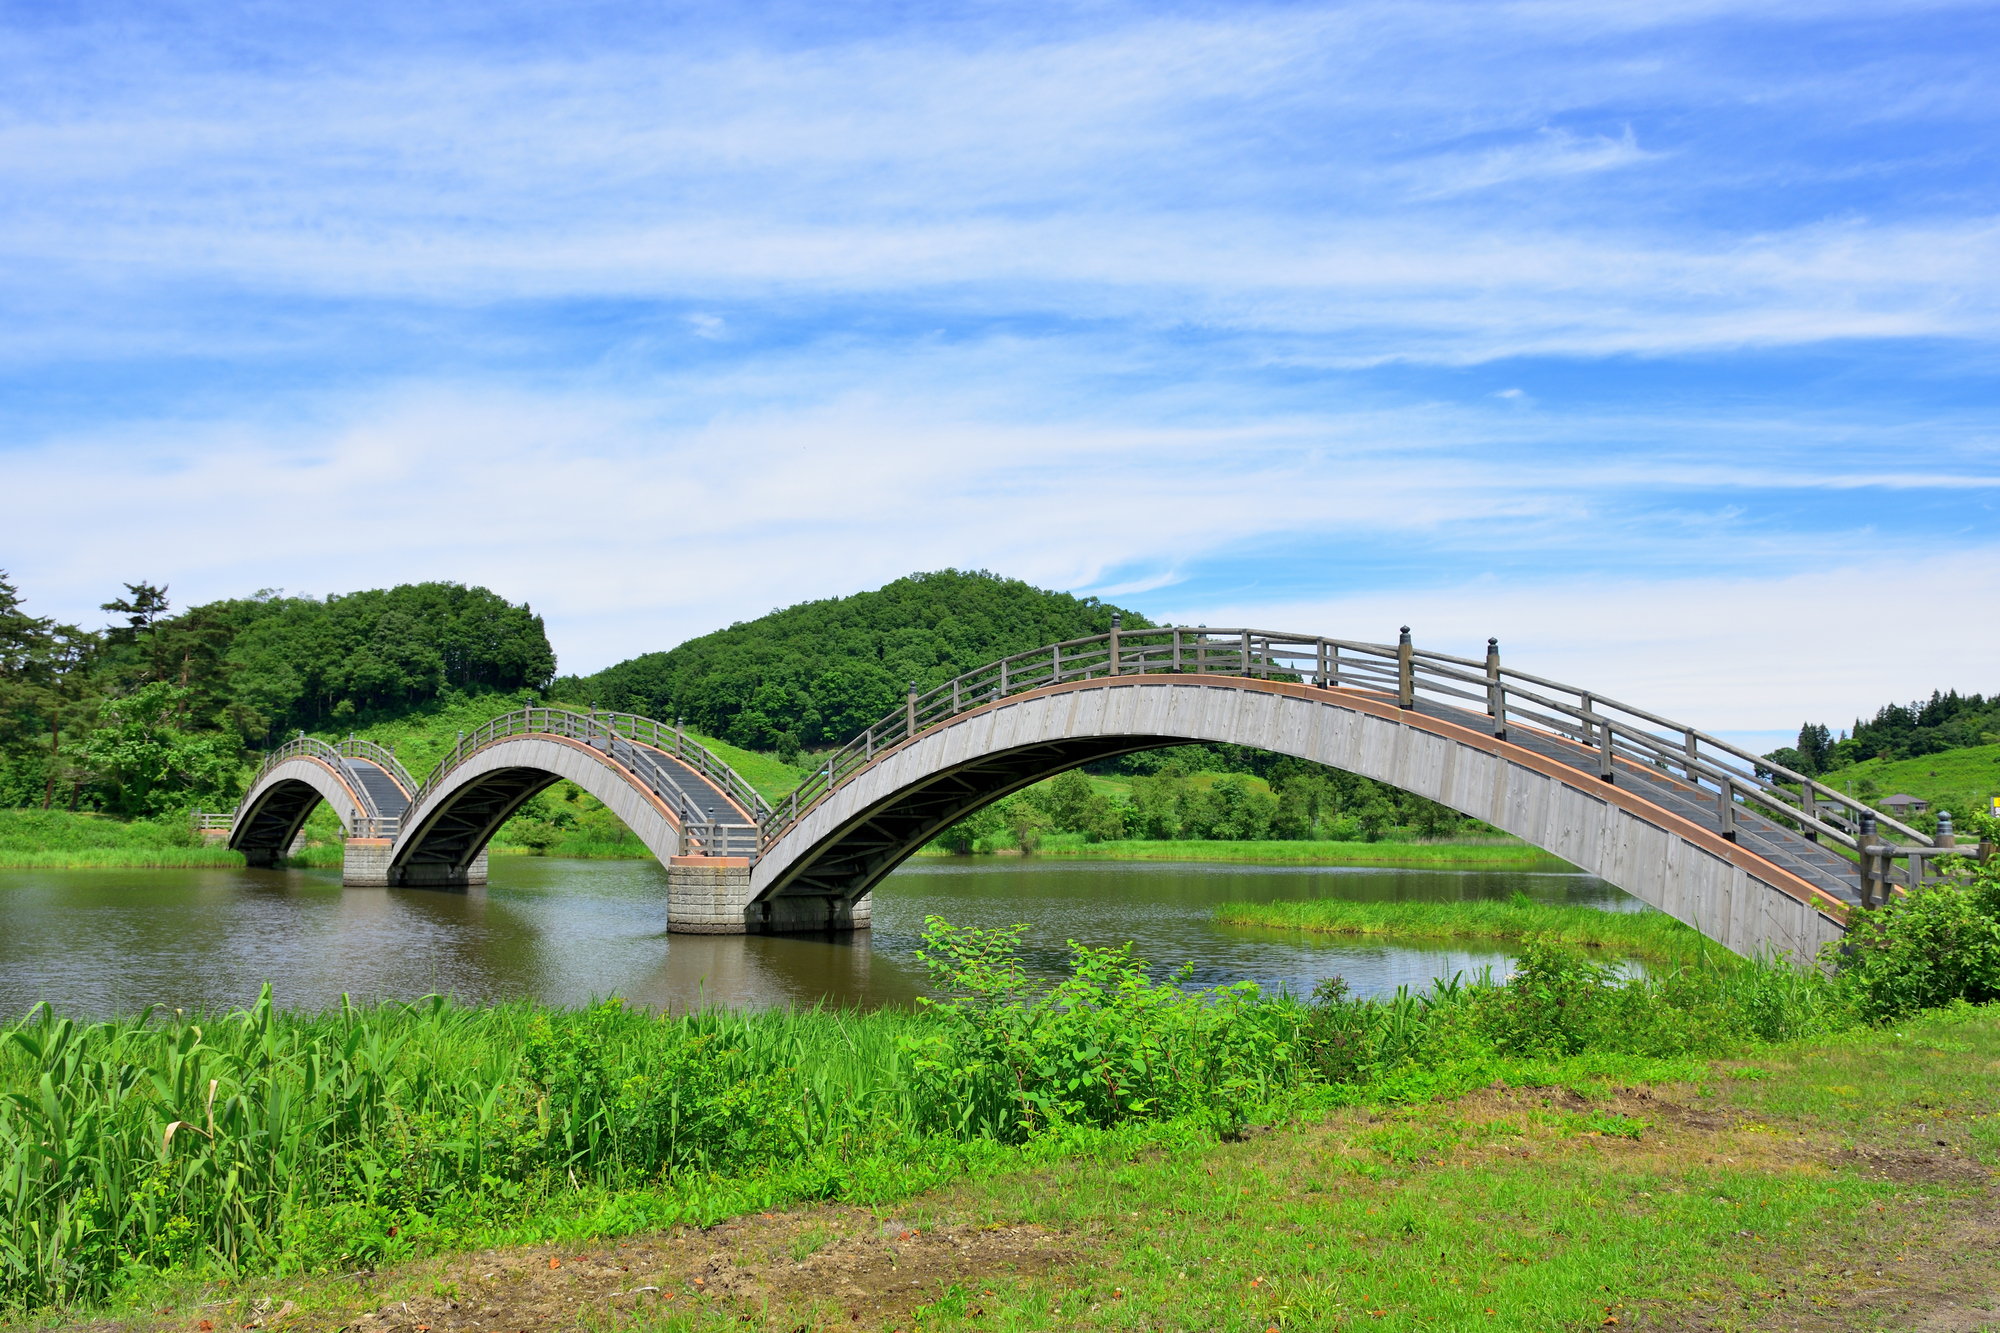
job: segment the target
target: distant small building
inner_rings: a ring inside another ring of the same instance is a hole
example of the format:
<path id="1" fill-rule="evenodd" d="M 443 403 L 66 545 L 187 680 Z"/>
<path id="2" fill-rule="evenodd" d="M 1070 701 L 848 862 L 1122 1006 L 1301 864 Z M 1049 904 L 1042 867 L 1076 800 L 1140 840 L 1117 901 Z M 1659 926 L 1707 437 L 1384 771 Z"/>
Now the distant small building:
<path id="1" fill-rule="evenodd" d="M 1879 803 L 1879 807 L 1899 816 L 1904 816 L 1924 813 L 1928 808 L 1929 802 L 1924 799 L 1901 793 L 1887 797 Z"/>

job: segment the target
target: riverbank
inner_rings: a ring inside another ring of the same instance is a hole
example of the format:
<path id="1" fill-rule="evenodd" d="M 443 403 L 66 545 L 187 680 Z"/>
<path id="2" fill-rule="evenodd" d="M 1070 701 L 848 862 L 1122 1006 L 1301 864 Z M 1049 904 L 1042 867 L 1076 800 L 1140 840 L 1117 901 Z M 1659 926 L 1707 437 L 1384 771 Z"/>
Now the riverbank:
<path id="1" fill-rule="evenodd" d="M 1139 861 L 1230 862 L 1356 866 L 1571 870 L 1567 862 L 1519 841 L 1482 838 L 1430 842 L 1276 841 L 1162 841 L 1128 840 L 1090 843 L 1080 835 L 1047 835 L 1031 855 L 1035 857 Z M 926 848 L 922 857 L 950 857 L 957 854 Z M 1002 849 L 977 855 L 1024 855 L 1016 849 Z"/>
<path id="2" fill-rule="evenodd" d="M 0 868 L 188 868 L 242 866 L 244 858 L 223 846 L 203 844 L 190 828 L 177 819 L 126 821 L 103 815 L 56 810 L 0 809 Z"/>
<path id="3" fill-rule="evenodd" d="M 1420 995 L 1361 1001 L 1323 986 L 1309 1004 L 1242 985 L 1194 992 L 1155 978 L 1127 949 L 1076 949 L 1070 976 L 1038 980 L 1018 929 L 958 930 L 932 917 L 923 942 L 936 1004 L 912 1010 L 696 1012 L 658 1018 L 615 1002 L 571 1010 L 524 1003 L 462 1008 L 446 999 L 288 1014 L 266 994 L 249 1012 L 75 1025 L 42 1011 L 0 1038 L 0 1157 L 28 1174 L 0 1204 L 0 1244 L 33 1234 L 67 1238 L 0 1272 L 0 1306 L 97 1302 L 184 1280 L 380 1267 L 422 1255 L 685 1226 L 812 1201 L 869 1205 L 1103 1150 L 1209 1143 L 1256 1126 L 1354 1104 L 1412 1105 L 1489 1086 L 1662 1079 L 1767 1042 L 1853 1029 L 1858 1009 L 1834 978 L 1752 965 L 1625 979 L 1543 939 L 1525 948 L 1515 986 L 1457 980 Z M 69 1167 L 32 1148 L 89 1124 L 89 1155 Z M 275 1142 L 255 1107 L 286 1107 L 286 1135 Z"/>
<path id="4" fill-rule="evenodd" d="M 1224 1139 L 1182 1120 L 1084 1132 L 966 1162 L 955 1176 L 875 1177 L 840 1201 L 738 1200 L 728 1217 L 629 1228 L 636 1217 L 585 1190 L 565 1218 L 477 1251 L 370 1264 L 366 1273 L 211 1283 L 173 1276 L 123 1291 L 112 1308 L 124 1333 L 183 1333 L 201 1319 L 222 1330 L 265 1325 L 276 1309 L 295 1333 L 417 1333 L 424 1328 L 758 1330 L 837 1327 L 934 1333 L 1017 1328 L 1474 1328 L 1516 1333 L 1560 1327 L 1792 1328 L 1975 1327 L 2000 1239 L 1984 1218 L 2000 1146 L 2000 1087 L 1986 1072 L 2000 1056 L 2000 1010 L 1946 1010 L 1838 1039 L 1789 1042 L 1740 1059 L 1640 1063 L 1599 1058 L 1515 1062 L 1448 1096 L 1277 1106 L 1243 1138 Z"/>
<path id="5" fill-rule="evenodd" d="M 1212 911 L 1213 920 L 1222 925 L 1354 937 L 1392 937 L 1409 940 L 1485 940 L 1518 944 L 1540 939 L 1655 961 L 1682 960 L 1705 954 L 1719 961 L 1735 957 L 1706 941 L 1698 932 L 1662 912 L 1611 912 L 1589 907 L 1551 906 L 1519 898 L 1513 901 L 1421 902 L 1365 902 L 1322 900 L 1223 904 Z"/>

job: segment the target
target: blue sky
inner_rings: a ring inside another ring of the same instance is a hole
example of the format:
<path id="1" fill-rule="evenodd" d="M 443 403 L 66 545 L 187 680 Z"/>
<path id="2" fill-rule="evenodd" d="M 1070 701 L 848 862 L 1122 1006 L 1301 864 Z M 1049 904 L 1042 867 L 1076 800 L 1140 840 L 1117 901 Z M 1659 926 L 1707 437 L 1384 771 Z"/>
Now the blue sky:
<path id="1" fill-rule="evenodd" d="M 1496 634 L 1513 662 L 1749 737 L 1947 687 L 1994 691 L 2000 566 L 1999 8 L 1990 5 L 1416 4 L 1373 5 L 421 6 L 7 6 L 0 10 L 0 560 L 42 611 L 89 622 L 122 580 L 168 581 L 182 604 L 274 586 L 317 594 L 432 577 L 484 583 L 545 613 L 565 669 L 588 670 L 765 610 L 952 564 L 1118 598 L 1159 618 L 1384 639 L 1407 621 L 1421 642 L 1466 652 Z M 1954 629 L 1861 627 L 1936 610 Z"/>

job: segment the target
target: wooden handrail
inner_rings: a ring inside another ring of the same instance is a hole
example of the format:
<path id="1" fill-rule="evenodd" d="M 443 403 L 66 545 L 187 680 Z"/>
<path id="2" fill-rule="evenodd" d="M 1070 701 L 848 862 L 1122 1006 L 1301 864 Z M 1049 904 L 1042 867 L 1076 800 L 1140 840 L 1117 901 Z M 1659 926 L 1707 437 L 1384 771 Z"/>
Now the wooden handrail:
<path id="1" fill-rule="evenodd" d="M 1854 847 L 1854 833 L 1821 815 L 1845 815 L 1857 828 L 1863 812 L 1926 847 L 1930 838 L 1855 799 L 1695 728 L 1597 693 L 1500 665 L 1496 644 L 1482 660 L 1383 643 L 1244 628 L 1169 626 L 1116 631 L 1117 658 L 1111 659 L 1113 634 L 1088 636 L 1005 657 L 936 685 L 823 759 L 814 773 L 760 822 L 765 847 L 851 778 L 929 727 L 971 708 L 1048 686 L 1105 676 L 1205 673 L 1309 681 L 1329 687 L 1362 688 L 1414 705 L 1420 700 L 1474 703 L 1491 715 L 1496 735 L 1516 721 L 1601 752 L 1579 765 L 1616 782 L 1617 760 L 1679 772 L 1696 791 L 1708 783 L 1733 815 L 1738 799 L 1818 835 Z M 1795 797 L 1786 784 L 1801 785 Z"/>

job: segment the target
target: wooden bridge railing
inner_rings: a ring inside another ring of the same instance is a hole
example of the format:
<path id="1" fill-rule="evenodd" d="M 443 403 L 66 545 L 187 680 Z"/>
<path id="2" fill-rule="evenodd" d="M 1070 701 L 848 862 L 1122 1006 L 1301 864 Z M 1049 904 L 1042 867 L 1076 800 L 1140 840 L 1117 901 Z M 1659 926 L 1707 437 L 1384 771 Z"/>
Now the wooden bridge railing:
<path id="1" fill-rule="evenodd" d="M 674 811 L 693 850 L 705 855 L 755 855 L 758 825 L 771 814 L 771 807 L 749 783 L 679 727 L 670 727 L 641 715 L 592 711 L 586 714 L 558 708 L 529 707 L 493 718 L 469 735 L 462 732 L 454 749 L 438 762 L 413 794 L 412 808 L 434 792 L 461 763 L 493 743 L 512 737 L 538 734 L 559 736 L 610 749 L 611 741 L 620 739 L 667 754 L 700 774 L 750 815 L 750 822 L 743 824 L 707 820 L 691 794 L 667 772 L 651 766 L 629 770 L 651 787 Z"/>
<path id="2" fill-rule="evenodd" d="M 1226 674 L 1366 691 L 1411 709 L 1422 699 L 1483 713 L 1493 735 L 1504 739 L 1511 726 L 1526 726 L 1573 742 L 1601 780 L 1615 783 L 1621 765 L 1675 774 L 1715 802 L 1722 835 L 1734 841 L 1738 811 L 1752 809 L 1846 848 L 1862 860 L 1866 899 L 1871 860 L 1924 859 L 1935 845 L 1932 838 L 1806 775 L 1796 773 L 1703 731 L 1591 691 L 1502 666 L 1495 639 L 1482 660 L 1414 648 L 1406 626 L 1396 645 L 1258 630 L 1175 626 L 1124 631 L 1114 617 L 1112 631 L 1009 656 L 919 693 L 913 684 L 903 705 L 825 759 L 815 773 L 760 822 L 766 847 L 840 786 L 909 739 L 967 709 L 1062 682 L 1151 674 Z M 1910 882 L 1882 865 L 1874 870 L 1881 886 Z M 1908 846 L 1881 841 L 1884 828 L 1910 839 Z"/>
<path id="3" fill-rule="evenodd" d="M 394 838 L 399 827 L 399 814 L 384 814 L 349 760 L 358 758 L 377 765 L 394 778 L 406 794 L 414 791 L 417 785 L 389 749 L 351 736 L 345 741 L 331 745 L 302 733 L 269 753 L 253 775 L 246 790 L 252 790 L 273 768 L 296 757 L 318 759 L 339 774 L 361 804 L 347 836 L 362 838 Z M 240 802 L 235 811 L 222 818 L 227 821 L 220 826 L 233 829 L 244 808 Z M 197 822 L 198 828 L 213 829 L 219 825 L 211 822 L 219 817 L 205 814 Z"/>

